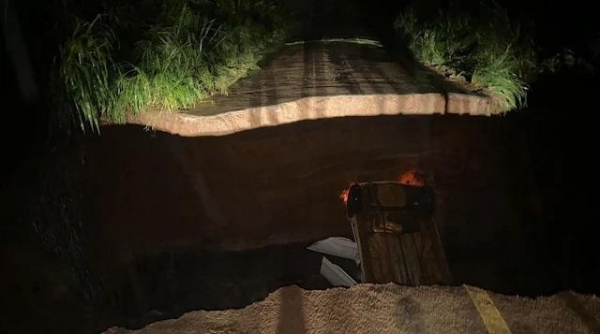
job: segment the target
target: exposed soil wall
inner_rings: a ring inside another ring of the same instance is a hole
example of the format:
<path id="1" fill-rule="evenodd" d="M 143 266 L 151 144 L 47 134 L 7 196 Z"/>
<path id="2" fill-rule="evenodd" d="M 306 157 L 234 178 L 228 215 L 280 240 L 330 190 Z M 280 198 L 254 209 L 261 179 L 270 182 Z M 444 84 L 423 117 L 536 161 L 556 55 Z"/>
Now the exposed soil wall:
<path id="1" fill-rule="evenodd" d="M 415 166 L 427 175 L 437 194 L 436 216 L 450 260 L 465 257 L 482 263 L 477 270 L 492 276 L 496 268 L 486 260 L 485 254 L 501 252 L 501 241 L 510 239 L 514 250 L 526 253 L 521 231 L 521 212 L 530 210 L 531 200 L 515 178 L 514 161 L 509 158 L 509 131 L 504 118 L 395 116 L 374 118 L 364 117 L 342 118 L 299 122 L 278 127 L 257 129 L 227 136 L 186 138 L 159 132 L 148 132 L 137 126 L 113 126 L 103 128 L 102 136 L 90 143 L 87 164 L 87 183 L 94 196 L 94 209 L 99 219 L 94 232 L 93 249 L 98 262 L 108 266 L 177 248 L 194 248 L 218 250 L 243 250 L 278 244 L 312 241 L 334 235 L 350 236 L 351 230 L 338 194 L 353 181 L 394 180 L 404 171 Z"/>

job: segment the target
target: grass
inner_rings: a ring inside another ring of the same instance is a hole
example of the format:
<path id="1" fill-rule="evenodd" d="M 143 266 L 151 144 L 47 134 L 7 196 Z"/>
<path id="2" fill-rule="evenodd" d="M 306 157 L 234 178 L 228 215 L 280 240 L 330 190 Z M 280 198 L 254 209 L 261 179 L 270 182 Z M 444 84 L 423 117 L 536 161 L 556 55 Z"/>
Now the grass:
<path id="1" fill-rule="evenodd" d="M 63 46 L 60 53 L 59 76 L 64 88 L 64 98 L 70 101 L 75 111 L 69 114 L 84 130 L 85 126 L 98 130 L 98 116 L 110 112 L 116 97 L 112 86 L 114 78 L 113 71 L 115 67 L 111 56 L 116 37 L 114 33 L 109 27 L 102 24 L 100 15 L 91 22 L 78 20 L 72 36 Z"/>
<path id="2" fill-rule="evenodd" d="M 396 29 L 404 38 L 413 54 L 418 60 L 442 73 L 448 77 L 458 79 L 474 90 L 479 91 L 491 96 L 503 112 L 521 107 L 526 104 L 527 85 L 526 80 L 539 70 L 532 37 L 525 33 L 521 25 L 510 20 L 507 13 L 493 1 L 485 1 L 475 6 L 457 6 L 429 15 L 417 12 L 413 7 L 407 7 L 397 18 L 394 24 Z"/>
<path id="3" fill-rule="evenodd" d="M 63 97 L 69 107 L 71 119 L 76 121 L 84 132 L 88 128 L 98 132 L 100 120 L 119 123 L 124 122 L 129 112 L 134 114 L 153 109 L 170 111 L 189 108 L 215 93 L 226 93 L 229 86 L 249 72 L 258 68 L 258 63 L 269 50 L 283 43 L 287 31 L 280 10 L 272 1 L 262 0 L 241 1 L 237 0 L 171 1 L 154 3 L 155 18 L 148 22 L 131 22 L 126 20 L 128 12 L 115 7 L 96 17 L 90 22 L 78 18 L 73 32 L 63 44 L 58 62 L 60 84 L 64 89 Z M 125 49 L 124 44 L 133 44 L 133 48 Z"/>

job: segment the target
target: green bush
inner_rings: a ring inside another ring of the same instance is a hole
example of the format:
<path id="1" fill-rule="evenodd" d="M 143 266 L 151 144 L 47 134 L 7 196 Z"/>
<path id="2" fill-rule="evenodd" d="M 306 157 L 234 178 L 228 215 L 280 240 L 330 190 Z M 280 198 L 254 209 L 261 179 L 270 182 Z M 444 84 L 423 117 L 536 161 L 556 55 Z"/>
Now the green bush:
<path id="1" fill-rule="evenodd" d="M 494 97 L 505 111 L 523 106 L 526 101 L 527 86 L 525 79 L 533 75 L 538 69 L 536 54 L 531 36 L 523 32 L 521 25 L 512 22 L 505 11 L 493 1 L 485 1 L 469 6 L 465 4 L 440 11 L 423 20 L 413 7 L 408 7 L 399 15 L 394 24 L 417 59 L 448 76 L 459 76 L 476 89 Z"/>
<path id="2" fill-rule="evenodd" d="M 125 20 L 131 13 L 131 7 L 111 9 L 109 14 L 97 16 L 91 23 L 79 18 L 73 34 L 64 42 L 59 60 L 59 77 L 76 119 L 83 131 L 89 127 L 97 132 L 100 118 L 112 122 L 123 122 L 128 113 L 140 113 L 155 107 L 164 110 L 187 109 L 214 93 L 226 93 L 228 87 L 250 71 L 255 69 L 266 52 L 284 41 L 286 29 L 279 9 L 273 2 L 261 0 L 247 1 L 216 0 L 212 1 L 187 1 L 167 2 L 143 8 L 154 19 L 146 22 Z"/>
<path id="3" fill-rule="evenodd" d="M 77 21 L 74 32 L 61 49 L 60 55 L 59 76 L 64 89 L 64 96 L 68 98 L 67 105 L 74 107 L 75 111 L 69 115 L 76 119 L 84 130 L 86 126 L 98 130 L 98 117 L 110 113 L 114 105 L 116 95 L 112 85 L 115 79 L 115 65 L 111 56 L 116 39 L 114 32 L 110 27 L 105 25 L 101 21 L 103 17 L 99 16 L 91 22 Z"/>

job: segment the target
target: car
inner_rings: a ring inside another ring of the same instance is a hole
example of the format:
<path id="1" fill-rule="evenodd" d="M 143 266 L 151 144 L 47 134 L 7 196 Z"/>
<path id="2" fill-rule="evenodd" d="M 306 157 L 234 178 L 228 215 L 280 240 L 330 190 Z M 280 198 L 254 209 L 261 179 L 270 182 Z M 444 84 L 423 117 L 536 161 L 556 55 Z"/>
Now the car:
<path id="1" fill-rule="evenodd" d="M 405 285 L 451 284 L 451 277 L 437 225 L 434 219 L 435 195 L 432 187 L 417 185 L 407 185 L 399 182 L 384 181 L 351 184 L 347 194 L 346 210 L 359 251 L 363 283 L 385 283 L 392 282 Z"/>

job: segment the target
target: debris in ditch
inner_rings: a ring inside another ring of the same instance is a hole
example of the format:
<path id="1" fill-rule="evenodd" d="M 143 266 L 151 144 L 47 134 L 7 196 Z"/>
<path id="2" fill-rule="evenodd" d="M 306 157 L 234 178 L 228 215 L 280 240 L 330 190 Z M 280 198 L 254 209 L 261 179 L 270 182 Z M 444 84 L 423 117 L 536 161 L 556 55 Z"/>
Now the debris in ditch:
<path id="1" fill-rule="evenodd" d="M 342 286 L 349 287 L 353 286 L 358 283 L 340 267 L 338 265 L 334 264 L 325 257 L 323 257 L 320 270 L 320 274 L 324 277 L 334 286 Z"/>
<path id="2" fill-rule="evenodd" d="M 347 238 L 339 237 L 331 237 L 326 239 L 318 241 L 306 248 L 307 249 L 324 254 L 336 256 L 352 260 L 357 261 L 359 257 L 357 244 L 353 241 Z"/>
<path id="3" fill-rule="evenodd" d="M 359 265 L 360 261 L 357 244 L 353 241 L 347 238 L 339 237 L 332 237 L 318 241 L 307 247 L 307 249 L 316 252 L 333 256 L 331 260 L 327 258 L 323 257 L 320 270 L 320 274 L 326 278 L 333 286 L 351 286 L 357 284 L 356 281 L 361 279 Z M 342 267 L 350 271 L 349 275 Z"/>

